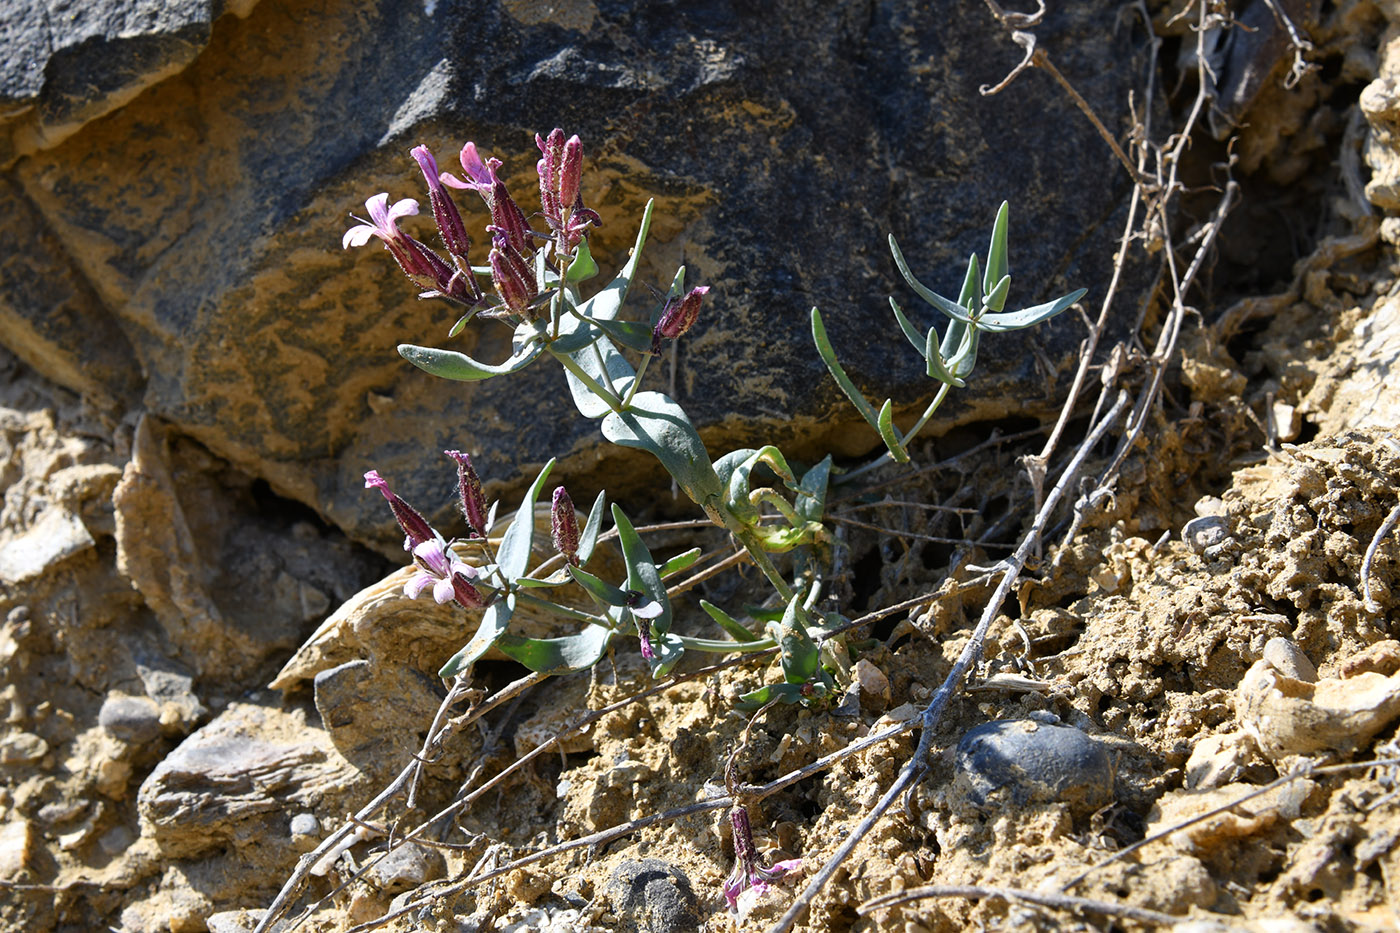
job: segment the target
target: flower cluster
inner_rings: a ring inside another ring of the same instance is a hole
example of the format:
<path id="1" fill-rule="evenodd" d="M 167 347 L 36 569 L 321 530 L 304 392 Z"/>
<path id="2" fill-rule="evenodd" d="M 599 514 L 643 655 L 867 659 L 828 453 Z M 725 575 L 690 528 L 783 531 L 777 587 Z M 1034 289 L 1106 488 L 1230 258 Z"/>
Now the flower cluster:
<path id="1" fill-rule="evenodd" d="M 478 578 L 478 570 L 460 559 L 447 542 L 427 521 L 421 514 L 393 492 L 388 484 L 375 469 L 365 473 L 365 487 L 378 489 L 385 497 L 396 520 L 405 534 L 404 548 L 412 554 L 419 571 L 405 584 L 404 592 L 410 598 L 416 598 L 426 589 L 431 588 L 435 600 L 441 605 L 454 600 L 464 608 L 477 609 L 486 606 L 486 600 L 472 581 Z M 459 474 L 465 473 L 476 479 L 467 455 L 451 450 L 448 454 L 459 462 Z M 481 513 L 480 483 L 475 481 L 475 509 Z M 461 485 L 464 512 L 470 492 L 464 479 Z"/>
<path id="2" fill-rule="evenodd" d="M 496 158 L 483 158 L 472 141 L 465 144 L 459 156 L 463 176 L 441 171 L 435 158 L 425 145 L 410 150 L 427 183 L 429 203 L 447 258 L 398 228 L 398 220 L 419 213 L 419 201 L 409 198 L 390 204 L 388 193 L 377 194 L 365 202 L 369 218 L 350 228 L 343 237 L 343 247 L 361 246 L 377 236 L 408 277 L 425 289 L 424 297 L 445 297 L 475 310 L 487 299 L 474 277 L 469 257 L 471 242 L 464 221 L 448 189 L 473 191 L 481 197 L 492 219 L 486 229 L 491 241 L 487 262 L 497 301 L 489 314 L 531 317 L 545 286 L 536 264 L 537 240 L 554 250 L 554 261 L 565 269 L 591 227 L 602 225 L 598 213 L 584 206 L 580 189 L 583 147 L 577 135 L 566 140 L 563 129 L 555 129 L 547 138 L 535 137 L 543 157 L 537 162 L 542 208 L 540 215 L 550 232 L 546 235 L 533 230 L 527 217 L 496 172 L 504 164 Z"/>

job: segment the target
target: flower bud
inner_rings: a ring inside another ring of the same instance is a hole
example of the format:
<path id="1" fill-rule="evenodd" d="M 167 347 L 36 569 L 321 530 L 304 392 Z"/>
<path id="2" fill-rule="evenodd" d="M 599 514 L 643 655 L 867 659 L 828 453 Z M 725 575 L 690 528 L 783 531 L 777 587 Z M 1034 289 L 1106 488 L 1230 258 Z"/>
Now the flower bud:
<path id="1" fill-rule="evenodd" d="M 554 491 L 552 504 L 551 521 L 552 536 L 555 547 L 568 563 L 574 566 L 579 566 L 578 554 L 580 535 L 574 505 L 564 486 L 560 486 Z"/>
<path id="2" fill-rule="evenodd" d="M 493 247 L 489 255 L 492 280 L 504 306 L 511 314 L 523 314 L 538 293 L 537 286 L 533 272 L 523 258 L 508 244 L 503 236 L 497 234 L 493 240 Z"/>
<path id="3" fill-rule="evenodd" d="M 480 479 L 468 455 L 455 449 L 443 452 L 457 463 L 460 504 L 463 515 L 469 526 L 473 537 L 484 538 L 486 534 L 487 519 L 488 513 Z"/>
<path id="4" fill-rule="evenodd" d="M 433 541 L 438 537 L 424 517 L 395 494 L 376 470 L 371 470 L 364 474 L 366 488 L 377 488 L 384 495 L 397 522 L 406 535 L 405 550 L 413 550 L 426 542 Z"/>
<path id="5" fill-rule="evenodd" d="M 427 146 L 417 146 L 410 152 L 419 164 L 429 187 L 429 200 L 434 218 L 447 251 L 463 265 L 467 265 L 470 240 L 459 212 L 440 180 L 440 173 L 436 162 Z"/>
<path id="6" fill-rule="evenodd" d="M 668 339 L 674 340 L 688 331 L 697 320 L 703 298 L 709 290 L 709 286 L 699 286 L 692 289 L 679 301 L 672 300 L 665 308 L 654 330 L 651 352 L 659 355 L 662 341 Z"/>

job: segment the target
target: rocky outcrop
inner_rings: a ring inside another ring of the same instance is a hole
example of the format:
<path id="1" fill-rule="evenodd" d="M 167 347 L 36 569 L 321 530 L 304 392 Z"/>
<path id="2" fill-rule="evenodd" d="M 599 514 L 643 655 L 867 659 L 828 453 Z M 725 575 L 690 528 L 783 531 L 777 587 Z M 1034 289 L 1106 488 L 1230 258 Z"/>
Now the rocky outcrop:
<path id="1" fill-rule="evenodd" d="M 653 467 L 638 454 L 600 448 L 594 425 L 561 416 L 562 377 L 542 365 L 514 380 L 460 386 L 427 378 L 393 354 L 396 342 L 445 343 L 452 310 L 418 300 L 385 256 L 342 253 L 338 237 L 369 194 L 416 195 L 420 180 L 406 150 L 421 141 L 448 159 L 469 138 L 506 161 L 507 179 L 523 202 L 533 190 L 534 132 L 562 124 L 586 140 L 585 197 L 604 217 L 593 244 L 606 274 L 620 263 L 647 197 L 659 205 L 643 279 L 664 286 L 679 261 L 714 288 L 701 325 L 682 343 L 675 373 L 656 365 L 716 448 L 757 439 L 855 452 L 876 442 L 837 393 L 809 344 L 807 308 L 819 303 L 843 361 L 863 388 L 914 407 L 932 388 L 891 323 L 884 295 L 899 292 L 884 240 L 893 231 L 925 281 L 955 290 L 968 252 L 983 249 L 997 202 L 1012 200 L 1013 301 L 1034 302 L 1082 285 L 1102 298 L 1128 184 L 1099 138 L 1047 77 L 1031 72 L 1000 97 L 978 95 L 1017 62 L 1020 53 L 980 5 L 788 2 L 775 11 L 716 1 L 664 7 L 516 1 L 418 4 L 121 4 L 59 22 L 33 13 L 15 20 L 0 87 L 14 109 L 1 128 L 6 224 L 0 232 L 0 341 L 51 378 L 119 412 L 136 405 L 366 541 L 393 547 L 378 501 L 362 491 L 362 471 L 377 466 L 413 501 L 444 502 L 445 475 L 434 453 L 448 446 L 471 451 L 486 477 L 512 483 L 553 454 L 569 455 L 560 477 L 623 489 Z M 948 422 L 1039 411 L 1075 353 L 1083 327 L 1069 314 L 1034 336 L 1003 335 L 984 350 L 977 384 L 947 407 Z M 1136 41 L 1098 9 L 1061 3 L 1037 32 L 1111 129 L 1123 130 Z M 508 333 L 483 321 L 453 345 L 489 357 L 503 349 Z"/>

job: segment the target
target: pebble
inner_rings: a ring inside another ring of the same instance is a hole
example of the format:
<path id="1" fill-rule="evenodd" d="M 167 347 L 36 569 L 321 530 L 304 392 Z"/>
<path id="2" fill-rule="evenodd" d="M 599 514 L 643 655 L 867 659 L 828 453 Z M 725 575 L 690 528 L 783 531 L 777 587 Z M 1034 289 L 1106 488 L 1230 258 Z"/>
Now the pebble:
<path id="1" fill-rule="evenodd" d="M 381 857 L 379 852 L 372 855 L 373 863 L 366 869 L 365 878 L 373 886 L 382 892 L 392 894 L 415 888 L 427 881 L 442 877 L 447 873 L 444 861 L 439 851 L 411 842 L 400 845 Z"/>
<path id="2" fill-rule="evenodd" d="M 161 735 L 161 709 L 151 698 L 122 695 L 114 693 L 108 695 L 104 701 L 98 716 L 99 723 L 111 736 L 133 745 L 142 745 L 153 741 Z"/>
<path id="3" fill-rule="evenodd" d="M 96 542 L 79 517 L 61 508 L 48 508 L 28 531 L 0 547 L 0 582 L 10 585 L 22 583 L 36 578 L 65 560 L 96 546 Z"/>
<path id="4" fill-rule="evenodd" d="M 687 933 L 699 930 L 700 918 L 695 895 L 688 879 L 679 869 L 660 859 L 627 859 L 616 867 L 603 888 L 622 924 L 618 929 L 625 933 Z"/>
<path id="5" fill-rule="evenodd" d="M 0 741 L 0 764 L 7 765 L 29 764 L 40 761 L 48 754 L 50 747 L 42 737 L 28 732 L 17 732 L 9 735 Z"/>
<path id="6" fill-rule="evenodd" d="M 1195 553 L 1202 554 L 1209 549 L 1217 547 L 1228 539 L 1228 521 L 1225 517 L 1216 515 L 1206 515 L 1191 520 L 1182 528 L 1182 538 Z"/>
<path id="7" fill-rule="evenodd" d="M 36 834 L 32 824 L 27 820 L 20 818 L 6 822 L 0 829 L 0 879 L 7 881 L 28 880 L 23 877 L 33 869 L 36 855 Z"/>
<path id="8" fill-rule="evenodd" d="M 954 785 L 979 809 L 1008 802 L 1019 807 L 1030 803 L 1059 802 L 1069 804 L 1075 813 L 1088 814 L 1113 800 L 1113 766 L 1106 748 L 1073 726 L 1029 720 L 1001 720 L 984 724 L 969 731 L 958 744 L 956 754 L 957 777 Z"/>

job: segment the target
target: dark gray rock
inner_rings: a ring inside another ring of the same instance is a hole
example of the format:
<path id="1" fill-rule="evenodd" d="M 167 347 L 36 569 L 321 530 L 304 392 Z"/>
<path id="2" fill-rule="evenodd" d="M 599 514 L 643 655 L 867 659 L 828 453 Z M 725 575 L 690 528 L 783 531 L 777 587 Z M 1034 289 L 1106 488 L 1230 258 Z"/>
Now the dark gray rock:
<path id="1" fill-rule="evenodd" d="M 658 858 L 628 859 L 619 864 L 606 882 L 605 893 L 623 924 L 619 929 L 641 933 L 681 933 L 698 930 L 700 919 L 695 895 L 688 879 L 679 869 Z"/>
<path id="2" fill-rule="evenodd" d="M 67 58 L 16 93 L 66 127 L 187 61 L 184 71 L 14 166 L 12 180 L 37 222 L 0 229 L 0 255 L 71 270 L 82 286 L 74 336 L 41 325 L 64 296 L 0 283 L 0 340 L 65 385 L 129 399 L 134 380 L 144 406 L 286 496 L 309 504 L 357 538 L 394 551 L 396 533 L 360 477 L 375 466 L 424 509 L 448 516 L 452 473 L 436 450 L 469 449 L 486 479 L 514 485 L 556 453 L 572 486 L 638 487 L 661 476 L 645 454 L 599 447 L 596 425 L 571 417 L 559 372 L 542 363 L 518 378 L 467 385 L 432 380 L 395 356 L 397 342 L 444 343 L 453 309 L 421 301 L 380 250 L 340 251 L 347 215 L 377 191 L 419 195 L 420 177 L 406 150 L 426 142 L 446 165 L 468 138 L 506 161 L 505 177 L 527 209 L 534 190 L 532 134 L 560 124 L 586 141 L 585 196 L 605 220 L 593 243 L 606 276 L 621 264 L 646 197 L 657 197 L 657 217 L 641 278 L 664 288 L 680 260 L 713 289 L 701 321 L 680 346 L 675 389 L 717 455 L 732 446 L 774 441 L 793 455 L 870 449 L 878 443 L 832 384 L 809 342 L 807 309 L 819 303 L 843 364 L 876 402 L 890 394 L 907 414 L 923 406 L 935 388 L 889 318 L 886 295 L 894 293 L 923 327 L 935 320 L 896 278 L 885 237 L 895 232 L 916 272 L 931 288 L 956 293 L 969 251 L 983 251 L 998 202 L 1011 199 L 1012 304 L 1031 304 L 1083 285 L 1102 298 L 1129 185 L 1092 129 L 1046 76 L 1030 72 L 999 97 L 978 96 L 1021 57 L 982 5 L 790 0 L 781 4 L 576 2 L 548 5 L 470 0 L 411 6 L 384 1 L 350 5 L 260 4 L 243 21 L 196 3 L 143 19 L 144 4 L 116 5 Z M 1044 329 L 989 339 L 972 391 L 952 394 L 939 425 L 1046 411 L 1055 405 L 1049 383 L 1067 378 L 1083 327 L 1069 314 Z M 1124 131 L 1129 87 L 1140 69 L 1132 34 L 1096 4 L 1057 4 L 1036 34 L 1112 130 Z M 509 333 L 483 321 L 453 345 L 486 358 L 502 354 Z M 93 328 L 119 331 L 141 367 L 120 366 L 121 340 L 90 340 Z"/>
<path id="3" fill-rule="evenodd" d="M 1058 802 L 1068 804 L 1077 815 L 1091 812 L 1113 800 L 1113 766 L 1105 746 L 1072 726 L 1028 719 L 992 721 L 972 729 L 959 741 L 956 752 L 956 785 L 973 805 L 980 808 L 1028 805 L 1032 803 Z"/>
<path id="4" fill-rule="evenodd" d="M 160 707 L 148 697 L 137 697 L 111 694 L 104 701 L 99 713 L 99 724 L 112 736 L 134 745 L 147 743 L 159 737 L 161 733 Z"/>
<path id="5" fill-rule="evenodd" d="M 334 750 L 325 731 L 308 727 L 304 713 L 237 702 L 206 726 L 191 735 L 153 770 L 140 787 L 137 801 L 144 836 L 152 837 L 167 858 L 192 858 L 234 847 L 279 846 L 296 855 L 286 844 L 285 812 L 317 810 L 338 814 L 363 786 L 358 773 Z"/>
<path id="6" fill-rule="evenodd" d="M 387 780 L 399 771 L 421 747 L 420 729 L 425 729 L 432 720 L 443 695 L 437 684 L 421 671 L 411 667 L 397 665 L 384 670 L 365 660 L 356 660 L 319 672 L 314 679 L 315 704 L 331 740 L 346 759 L 376 780 Z"/>

